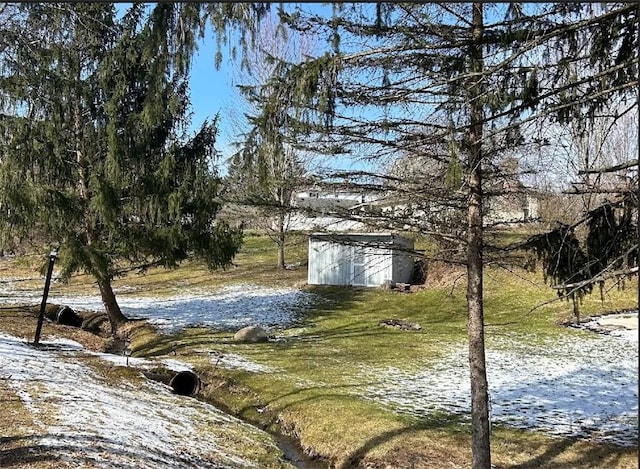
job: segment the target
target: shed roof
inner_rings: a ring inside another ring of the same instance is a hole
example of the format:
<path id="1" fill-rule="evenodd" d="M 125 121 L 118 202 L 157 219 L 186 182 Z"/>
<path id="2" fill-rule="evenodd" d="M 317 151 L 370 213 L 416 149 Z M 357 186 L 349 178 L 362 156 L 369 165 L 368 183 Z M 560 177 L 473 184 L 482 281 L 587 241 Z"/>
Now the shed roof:
<path id="1" fill-rule="evenodd" d="M 403 236 L 390 232 L 347 232 L 333 233 L 318 232 L 314 233 L 310 233 L 310 237 L 327 237 L 331 238 L 342 237 L 398 237 L 402 238 Z"/>
<path id="2" fill-rule="evenodd" d="M 375 232 L 371 233 L 363 232 L 334 232 L 330 233 L 318 232 L 309 235 L 309 240 L 328 241 L 333 241 L 337 243 L 352 244 L 372 244 L 380 246 L 385 245 L 402 245 L 405 247 L 413 248 L 413 239 L 391 232 Z"/>

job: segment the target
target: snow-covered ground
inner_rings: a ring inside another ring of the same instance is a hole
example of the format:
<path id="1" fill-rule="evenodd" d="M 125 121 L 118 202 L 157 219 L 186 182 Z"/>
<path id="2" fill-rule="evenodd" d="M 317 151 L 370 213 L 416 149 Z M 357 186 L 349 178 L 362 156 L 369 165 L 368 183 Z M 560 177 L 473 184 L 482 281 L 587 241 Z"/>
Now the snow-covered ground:
<path id="1" fill-rule="evenodd" d="M 175 332 L 187 326 L 208 326 L 221 329 L 236 330 L 248 325 L 260 325 L 266 328 L 273 327 L 282 327 L 294 324 L 300 312 L 314 300 L 314 295 L 292 288 L 266 288 L 253 285 L 242 284 L 227 286 L 216 292 L 208 292 L 198 291 L 183 295 L 170 297 L 135 297 L 128 295 L 118 295 L 118 302 L 124 314 L 130 317 L 147 318 L 164 332 Z M 99 296 L 65 296 L 57 295 L 53 291 L 48 298 L 48 302 L 68 306 L 77 310 L 103 311 L 104 307 Z M 0 284 L 0 303 L 39 303 L 41 297 L 26 295 L 24 291 L 15 290 L 10 283 Z"/>
<path id="2" fill-rule="evenodd" d="M 46 348 L 37 350 L 23 341 L 11 336 L 0 334 L 0 376 L 17 394 L 31 415 L 37 428 L 25 430 L 33 437 L 33 447 L 47 448 L 73 467 L 97 467 L 130 468 L 138 467 L 177 468 L 261 467 L 255 456 L 276 453 L 277 447 L 269 435 L 196 399 L 174 395 L 167 386 L 147 380 L 107 383 L 79 358 L 84 354 L 90 357 L 100 354 L 84 352 L 79 344 L 62 339 L 41 342 Z M 147 360 L 131 359 L 138 366 L 151 365 Z M 118 361 L 123 365 L 123 358 L 104 355 L 106 359 Z"/>
<path id="3" fill-rule="evenodd" d="M 556 435 L 575 436 L 627 445 L 638 444 L 638 332 L 620 330 L 607 335 L 595 334 L 589 335 L 569 327 L 560 339 L 525 336 L 487 335 L 487 362 L 493 422 L 524 428 L 538 429 Z M 294 324 L 300 311 L 315 299 L 313 295 L 293 289 L 274 289 L 240 284 L 207 295 L 201 292 L 170 298 L 139 298 L 123 295 L 119 300 L 124 312 L 131 316 L 149 318 L 169 332 L 191 325 L 205 325 L 229 329 L 239 328 L 249 324 L 259 324 L 268 328 Z M 439 361 L 411 371 L 398 368 L 361 368 L 362 378 L 374 383 L 362 391 L 363 396 L 391 406 L 399 412 L 423 415 L 438 411 L 468 414 L 470 398 L 467 346 L 462 342 Z M 267 365 L 254 363 L 240 355 L 230 354 L 211 358 L 219 366 L 244 369 L 251 372 L 270 373 L 278 370 Z M 98 297 L 59 297 L 52 294 L 50 301 L 79 309 L 100 310 L 102 306 Z M 0 302 L 16 302 L 19 298 L 9 287 L 0 292 Z"/>
<path id="4" fill-rule="evenodd" d="M 486 354 L 492 421 L 520 428 L 538 429 L 554 435 L 572 436 L 624 445 L 638 445 L 638 345 L 637 332 L 620 336 L 602 335 L 585 336 L 570 328 L 561 340 L 526 336 L 492 337 L 488 339 Z M 412 372 L 396 368 L 362 368 L 363 375 L 375 383 L 366 388 L 366 397 L 389 405 L 401 412 L 425 416 L 436 411 L 450 412 L 470 415 L 470 388 L 467 344 L 460 344 L 441 360 L 416 372 Z"/>

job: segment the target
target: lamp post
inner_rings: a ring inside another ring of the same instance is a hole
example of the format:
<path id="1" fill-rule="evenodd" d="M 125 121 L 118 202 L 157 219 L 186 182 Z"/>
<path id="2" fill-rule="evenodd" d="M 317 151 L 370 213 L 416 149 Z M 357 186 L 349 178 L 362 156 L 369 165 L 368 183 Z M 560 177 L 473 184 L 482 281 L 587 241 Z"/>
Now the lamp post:
<path id="1" fill-rule="evenodd" d="M 49 255 L 49 262 L 46 277 L 42 300 L 40 308 L 35 336 L 34 340 L 33 345 L 38 345 L 39 343 L 44 317 L 46 305 L 53 269 L 54 264 L 57 257 L 59 246 L 58 244 L 54 244 L 51 251 Z"/>
<path id="2" fill-rule="evenodd" d="M 132 354 L 131 346 L 130 348 L 131 343 L 130 339 L 126 338 L 124 343 L 125 347 L 123 351 L 124 356 L 125 354 L 126 360 L 126 365 L 128 368 L 129 364 L 129 358 Z"/>

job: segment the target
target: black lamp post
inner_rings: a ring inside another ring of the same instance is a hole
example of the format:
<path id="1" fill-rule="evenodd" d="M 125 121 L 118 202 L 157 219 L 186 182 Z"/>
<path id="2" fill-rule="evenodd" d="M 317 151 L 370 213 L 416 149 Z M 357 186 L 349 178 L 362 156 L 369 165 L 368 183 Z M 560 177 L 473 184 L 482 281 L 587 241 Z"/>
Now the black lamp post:
<path id="1" fill-rule="evenodd" d="M 44 317 L 46 305 L 53 269 L 54 264 L 57 257 L 57 253 L 59 248 L 59 244 L 54 244 L 50 253 L 49 258 L 48 270 L 47 271 L 44 289 L 43 296 L 39 313 L 36 331 L 34 340 L 33 345 L 38 345 L 39 343 Z"/>

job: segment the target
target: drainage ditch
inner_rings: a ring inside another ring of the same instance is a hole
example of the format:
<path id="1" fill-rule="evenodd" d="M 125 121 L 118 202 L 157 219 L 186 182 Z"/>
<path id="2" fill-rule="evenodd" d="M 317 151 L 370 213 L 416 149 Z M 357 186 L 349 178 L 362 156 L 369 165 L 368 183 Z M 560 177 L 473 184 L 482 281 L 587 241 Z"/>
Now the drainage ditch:
<path id="1" fill-rule="evenodd" d="M 204 388 L 204 384 L 200 378 L 194 373 L 190 371 L 170 372 L 167 370 L 156 370 L 152 371 L 143 371 L 143 374 L 149 379 L 161 382 L 171 387 L 174 393 L 179 395 L 190 396 L 204 401 L 231 415 L 235 415 L 229 409 L 205 399 L 198 395 L 200 391 Z M 298 440 L 292 437 L 273 432 L 260 428 L 263 431 L 267 431 L 274 439 L 278 447 L 283 453 L 284 459 L 298 469 L 328 469 L 330 466 L 328 462 L 323 460 L 308 457 L 304 452 Z M 255 422 L 236 416 L 236 417 L 251 425 L 256 427 Z"/>
<path id="2" fill-rule="evenodd" d="M 149 379 L 161 382 L 169 386 L 175 394 L 197 398 L 204 385 L 199 376 L 191 371 L 170 372 L 166 370 L 159 370 L 142 372 Z M 273 432 L 268 432 L 274 439 L 277 445 L 284 455 L 284 459 L 298 469 L 327 469 L 331 466 L 327 461 L 308 457 L 304 452 L 298 440 L 292 437 Z M 78 327 L 83 327 L 83 318 L 70 308 L 65 306 L 49 305 L 49 319 L 60 324 Z M 129 350 L 127 344 L 124 340 L 114 340 L 107 353 L 122 355 Z M 229 409 L 222 408 L 219 404 L 202 399 L 229 414 L 234 415 Z M 255 422 L 236 416 L 248 424 L 255 426 Z M 106 315 L 99 313 L 101 323 L 106 319 Z M 88 326 L 86 330 L 92 330 Z"/>

